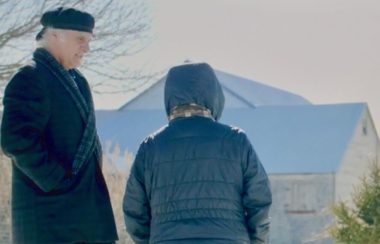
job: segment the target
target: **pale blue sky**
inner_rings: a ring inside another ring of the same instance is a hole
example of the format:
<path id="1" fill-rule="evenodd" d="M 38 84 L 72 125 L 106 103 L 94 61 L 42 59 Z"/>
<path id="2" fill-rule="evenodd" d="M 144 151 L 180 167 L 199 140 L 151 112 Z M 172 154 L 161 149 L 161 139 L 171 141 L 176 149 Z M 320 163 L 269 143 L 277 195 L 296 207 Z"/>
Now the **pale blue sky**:
<path id="1" fill-rule="evenodd" d="M 380 105 L 379 101 L 380 81 L 380 0 L 220 0 L 148 0 L 152 19 L 152 44 L 137 56 L 127 60 L 126 65 L 137 66 L 143 64 L 153 70 L 160 70 L 180 63 L 187 59 L 194 61 L 206 61 L 215 68 L 296 93 L 317 104 L 352 102 L 368 102 L 377 127 L 380 128 Z M 95 98 L 97 108 L 115 108 L 124 103 L 131 94 L 98 97 Z"/>

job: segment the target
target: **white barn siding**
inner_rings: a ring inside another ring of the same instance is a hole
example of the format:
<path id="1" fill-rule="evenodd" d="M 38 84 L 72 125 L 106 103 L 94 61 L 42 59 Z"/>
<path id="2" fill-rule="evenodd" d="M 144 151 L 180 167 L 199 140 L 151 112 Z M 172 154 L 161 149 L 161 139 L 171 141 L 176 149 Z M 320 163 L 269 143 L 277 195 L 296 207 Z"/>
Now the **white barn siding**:
<path id="1" fill-rule="evenodd" d="M 331 205 L 334 200 L 334 173 L 329 174 L 273 174 L 269 175 L 273 196 L 273 204 L 271 210 L 271 228 L 270 243 L 285 244 L 312 243 L 314 244 L 321 243 L 325 244 L 333 242 L 329 239 L 323 239 L 321 235 L 333 218 L 326 213 L 326 207 Z"/>
<path id="2" fill-rule="evenodd" d="M 348 142 L 348 147 L 341 164 L 336 174 L 336 190 L 335 201 L 346 201 L 351 204 L 351 199 L 354 188 L 361 183 L 361 178 L 368 172 L 369 166 L 372 163 L 378 158 L 379 151 L 379 140 L 372 120 L 368 108 L 366 108 L 363 112 L 362 116 L 359 121 L 353 135 L 351 142 Z"/>

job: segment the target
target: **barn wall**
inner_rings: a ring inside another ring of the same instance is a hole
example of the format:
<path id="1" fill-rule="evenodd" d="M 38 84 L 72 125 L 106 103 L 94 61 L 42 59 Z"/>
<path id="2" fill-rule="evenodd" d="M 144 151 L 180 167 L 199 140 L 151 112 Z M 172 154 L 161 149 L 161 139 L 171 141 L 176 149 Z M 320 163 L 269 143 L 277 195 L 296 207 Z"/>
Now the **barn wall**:
<path id="1" fill-rule="evenodd" d="M 352 138 L 348 145 L 347 150 L 340 167 L 336 175 L 336 196 L 335 194 L 336 201 L 345 201 L 352 205 L 352 196 L 355 186 L 357 186 L 361 183 L 361 179 L 368 171 L 369 165 L 374 162 L 375 162 L 378 157 L 379 149 L 379 140 L 371 117 L 368 109 L 365 109 Z"/>
<path id="2" fill-rule="evenodd" d="M 273 198 L 273 204 L 271 210 L 271 230 L 270 243 L 290 243 L 294 244 L 303 243 L 332 243 L 332 241 L 323 237 L 324 231 L 331 222 L 332 218 L 328 213 L 328 207 L 334 202 L 334 174 L 273 174 L 269 176 L 271 183 Z"/>

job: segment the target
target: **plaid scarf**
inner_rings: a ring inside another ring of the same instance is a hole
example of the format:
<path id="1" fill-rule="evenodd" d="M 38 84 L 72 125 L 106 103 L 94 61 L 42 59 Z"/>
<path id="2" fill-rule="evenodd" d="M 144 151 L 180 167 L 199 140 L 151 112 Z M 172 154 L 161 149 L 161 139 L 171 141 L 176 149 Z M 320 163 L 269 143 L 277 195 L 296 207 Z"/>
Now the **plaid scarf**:
<path id="1" fill-rule="evenodd" d="M 32 57 L 47 68 L 48 68 L 51 73 L 54 74 L 67 92 L 72 98 L 82 118 L 86 125 L 80 144 L 75 155 L 72 167 L 72 173 L 74 177 L 77 174 L 89 160 L 94 153 L 97 160 L 101 165 L 101 148 L 100 141 L 97 134 L 95 123 L 95 117 L 94 106 L 90 90 L 90 88 L 86 89 L 88 100 L 86 101 L 74 80 L 67 70 L 60 64 L 57 61 L 48 51 L 42 48 L 37 48 Z M 86 84 L 88 86 L 87 81 Z"/>
<path id="2" fill-rule="evenodd" d="M 208 109 L 193 103 L 186 105 L 177 106 L 172 109 L 169 117 L 169 121 L 179 117 L 185 117 L 200 116 L 210 118 L 215 121 L 210 110 Z"/>

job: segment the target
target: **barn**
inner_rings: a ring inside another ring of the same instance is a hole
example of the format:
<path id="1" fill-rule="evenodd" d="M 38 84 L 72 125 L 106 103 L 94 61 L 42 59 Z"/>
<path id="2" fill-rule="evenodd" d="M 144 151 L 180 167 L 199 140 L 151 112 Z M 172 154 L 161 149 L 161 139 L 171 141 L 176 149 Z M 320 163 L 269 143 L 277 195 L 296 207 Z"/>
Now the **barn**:
<path id="1" fill-rule="evenodd" d="M 350 201 L 354 186 L 360 182 L 360 178 L 366 171 L 369 164 L 377 160 L 379 152 L 379 140 L 367 103 L 353 103 L 316 105 L 299 95 L 221 71 L 216 70 L 216 74 L 220 81 L 226 98 L 225 108 L 220 122 L 240 127 L 246 132 L 270 177 L 274 200 L 271 212 L 271 243 L 333 243 L 324 233 L 332 220 L 329 208 L 335 201 Z M 96 111 L 98 131 L 106 154 L 112 155 L 117 148 L 119 160 L 118 167 L 122 170 L 128 170 L 129 165 L 124 164 L 126 156 L 136 153 L 140 142 L 148 135 L 167 123 L 164 107 L 164 94 L 165 76 L 117 110 L 100 110 Z"/>

